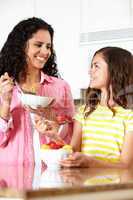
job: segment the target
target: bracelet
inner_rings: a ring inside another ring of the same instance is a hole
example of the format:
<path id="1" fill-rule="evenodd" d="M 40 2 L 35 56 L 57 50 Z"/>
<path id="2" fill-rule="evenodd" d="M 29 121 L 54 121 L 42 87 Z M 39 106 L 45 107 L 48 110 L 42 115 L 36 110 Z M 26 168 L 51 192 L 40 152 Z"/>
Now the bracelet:
<path id="1" fill-rule="evenodd" d="M 10 120 L 0 116 L 1 119 L 7 122 Z"/>

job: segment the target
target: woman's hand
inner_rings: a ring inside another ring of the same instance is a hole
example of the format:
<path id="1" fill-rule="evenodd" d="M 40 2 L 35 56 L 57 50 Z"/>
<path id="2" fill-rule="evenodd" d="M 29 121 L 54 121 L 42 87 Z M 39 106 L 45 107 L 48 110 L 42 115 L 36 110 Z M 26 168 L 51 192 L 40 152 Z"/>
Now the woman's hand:
<path id="1" fill-rule="evenodd" d="M 13 86 L 14 86 L 13 79 L 10 77 L 9 76 L 7 72 L 5 73 L 0 78 L 0 95 L 2 98 L 3 103 L 10 104 L 12 98 Z"/>
<path id="2" fill-rule="evenodd" d="M 55 121 L 51 121 L 44 118 L 38 115 L 35 115 L 35 128 L 42 134 L 46 134 L 47 136 L 47 133 L 50 138 L 50 136 L 53 137 L 53 135 L 57 134 L 59 127 L 59 126 Z"/>
<path id="3" fill-rule="evenodd" d="M 26 109 L 30 112 L 34 113 L 39 116 L 41 117 L 45 117 L 45 119 L 52 121 L 56 121 L 56 116 L 55 111 L 54 113 L 51 107 L 51 103 L 48 107 L 45 107 L 39 106 L 36 108 L 35 109 L 29 106 L 25 106 Z"/>
<path id="4" fill-rule="evenodd" d="M 67 158 L 60 161 L 61 166 L 64 167 L 89 167 L 90 161 L 91 163 L 91 158 L 88 156 L 79 152 L 74 152 L 76 153 L 73 153 Z"/>
<path id="5" fill-rule="evenodd" d="M 64 141 L 60 138 L 60 136 L 58 135 L 59 125 L 57 122 L 53 121 L 45 120 L 46 119 L 40 116 L 36 115 L 35 118 L 35 125 L 34 125 L 36 129 L 37 129 L 40 134 L 44 134 L 50 138 L 51 139 L 59 143 L 63 143 L 64 145 Z"/>

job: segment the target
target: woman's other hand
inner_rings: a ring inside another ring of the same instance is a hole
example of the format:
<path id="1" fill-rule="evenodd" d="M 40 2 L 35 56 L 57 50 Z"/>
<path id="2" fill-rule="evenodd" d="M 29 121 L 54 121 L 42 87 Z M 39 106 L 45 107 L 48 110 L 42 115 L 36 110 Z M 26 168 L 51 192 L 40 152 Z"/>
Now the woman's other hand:
<path id="1" fill-rule="evenodd" d="M 14 87 L 13 79 L 10 77 L 9 76 L 7 72 L 5 73 L 0 78 L 0 95 L 2 99 L 3 103 L 10 104 L 12 97 L 13 85 Z"/>

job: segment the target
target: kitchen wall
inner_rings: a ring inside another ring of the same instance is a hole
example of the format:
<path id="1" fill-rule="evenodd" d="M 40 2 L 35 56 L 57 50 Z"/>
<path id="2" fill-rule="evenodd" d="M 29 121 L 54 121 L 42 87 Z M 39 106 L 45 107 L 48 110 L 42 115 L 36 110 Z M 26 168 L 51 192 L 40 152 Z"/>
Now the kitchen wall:
<path id="1" fill-rule="evenodd" d="M 41 17 L 42 18 L 52 25 L 55 31 L 55 38 L 54 40 L 57 57 L 58 67 L 63 78 L 68 81 L 72 89 L 72 92 L 75 99 L 80 97 L 80 88 L 86 88 L 89 83 L 89 77 L 88 73 L 90 61 L 93 54 L 97 49 L 103 46 L 111 45 L 120 46 L 128 49 L 132 51 L 133 47 L 132 24 L 133 26 L 133 7 L 132 0 L 64 0 L 22 0 L 5 0 L 0 2 L 0 11 L 1 15 L 0 20 L 1 31 L 0 44 L 0 48 L 1 48 L 8 34 L 16 23 L 25 18 L 33 16 Z M 105 38 L 103 37 L 108 34 L 110 38 Z M 127 31 L 127 38 L 126 33 L 122 31 L 126 29 Z M 118 36 L 117 38 L 113 38 L 114 34 Z M 114 29 L 117 32 L 113 32 Z"/>

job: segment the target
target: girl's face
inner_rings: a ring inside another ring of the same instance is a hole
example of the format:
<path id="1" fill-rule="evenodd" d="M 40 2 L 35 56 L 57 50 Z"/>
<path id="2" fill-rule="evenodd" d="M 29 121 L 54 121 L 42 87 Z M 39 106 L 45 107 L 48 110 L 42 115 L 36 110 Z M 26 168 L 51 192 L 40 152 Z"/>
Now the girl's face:
<path id="1" fill-rule="evenodd" d="M 28 40 L 27 45 L 27 60 L 28 68 L 33 70 L 34 69 L 39 69 L 39 70 L 43 68 L 51 54 L 51 37 L 48 31 L 46 30 L 40 30 L 36 32 L 31 39 Z"/>
<path id="2" fill-rule="evenodd" d="M 103 57 L 101 53 L 96 54 L 93 58 L 91 67 L 90 72 L 90 88 L 93 88 L 103 90 L 107 89 L 109 86 L 109 77 L 108 66 Z"/>

